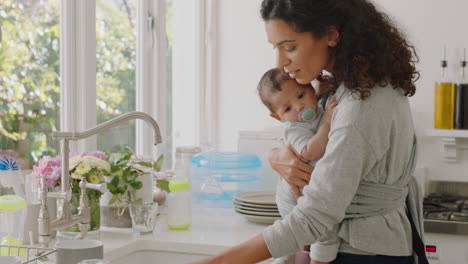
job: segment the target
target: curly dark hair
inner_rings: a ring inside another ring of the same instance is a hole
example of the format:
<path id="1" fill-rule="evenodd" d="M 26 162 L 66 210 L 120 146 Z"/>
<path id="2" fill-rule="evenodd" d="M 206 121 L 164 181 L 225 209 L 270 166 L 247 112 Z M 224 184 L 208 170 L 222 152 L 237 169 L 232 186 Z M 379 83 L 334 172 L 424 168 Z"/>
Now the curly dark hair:
<path id="1" fill-rule="evenodd" d="M 414 46 L 408 43 L 404 36 L 393 24 L 385 14 L 377 10 L 373 4 L 366 0 L 263 0 L 260 12 L 263 20 L 279 19 L 290 25 L 297 33 L 310 32 L 314 38 L 320 38 L 324 36 L 329 26 L 335 26 L 340 34 L 340 39 L 336 47 L 331 48 L 335 60 L 332 79 L 317 78 L 325 84 L 330 85 L 336 90 L 338 84 L 343 82 L 348 89 L 358 94 L 361 99 L 367 98 L 370 94 L 370 90 L 376 86 L 385 86 L 389 83 L 395 88 L 401 88 L 406 96 L 414 96 L 416 89 L 414 83 L 419 77 L 419 73 L 414 66 L 418 59 Z"/>

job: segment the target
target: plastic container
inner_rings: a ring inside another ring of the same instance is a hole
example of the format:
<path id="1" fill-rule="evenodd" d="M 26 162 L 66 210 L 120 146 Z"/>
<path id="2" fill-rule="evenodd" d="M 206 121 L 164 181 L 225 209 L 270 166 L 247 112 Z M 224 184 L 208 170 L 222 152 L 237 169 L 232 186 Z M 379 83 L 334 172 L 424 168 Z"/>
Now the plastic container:
<path id="1" fill-rule="evenodd" d="M 213 207 L 217 208 L 221 207 L 226 208 L 232 207 L 232 200 L 234 195 L 239 192 L 252 191 L 261 189 L 259 185 L 262 165 L 258 156 L 252 153 L 232 152 L 208 152 L 196 155 L 192 158 L 191 165 L 191 174 L 193 201 L 194 207 Z"/>
<path id="2" fill-rule="evenodd" d="M 190 184 L 188 179 L 174 179 L 169 181 L 169 189 L 170 191 L 167 198 L 167 221 L 169 229 L 174 230 L 185 230 L 189 228 L 191 224 L 191 201 Z"/>
<path id="3" fill-rule="evenodd" d="M 18 243 L 23 240 L 24 225 L 26 217 L 26 205 L 27 207 L 26 198 L 24 192 L 24 178 L 21 171 L 0 171 L 0 240 L 3 245 L 8 245 L 10 244 L 3 241 L 8 241 Z"/>

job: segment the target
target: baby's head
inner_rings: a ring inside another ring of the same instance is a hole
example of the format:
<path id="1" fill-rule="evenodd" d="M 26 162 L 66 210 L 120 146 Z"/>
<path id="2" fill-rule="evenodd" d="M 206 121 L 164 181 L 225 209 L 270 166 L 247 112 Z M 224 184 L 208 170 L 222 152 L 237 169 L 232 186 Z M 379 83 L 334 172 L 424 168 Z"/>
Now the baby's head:
<path id="1" fill-rule="evenodd" d="M 315 91 L 311 84 L 303 85 L 290 78 L 289 75 L 279 68 L 274 68 L 267 71 L 260 80 L 257 88 L 262 102 L 270 111 L 270 116 L 282 122 L 290 121 L 293 122 L 297 122 L 315 119 L 317 111 L 317 100 L 315 95 Z"/>

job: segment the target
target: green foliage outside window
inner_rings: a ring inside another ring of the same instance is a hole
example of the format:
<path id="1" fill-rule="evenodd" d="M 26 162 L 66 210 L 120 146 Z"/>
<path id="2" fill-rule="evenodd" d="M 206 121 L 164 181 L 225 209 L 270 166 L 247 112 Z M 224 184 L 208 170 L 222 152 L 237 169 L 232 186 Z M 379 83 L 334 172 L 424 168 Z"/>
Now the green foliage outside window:
<path id="1" fill-rule="evenodd" d="M 2 40 L 0 44 L 0 149 L 12 149 L 27 159 L 31 164 L 44 155 L 56 155 L 59 150 L 59 142 L 52 140 L 49 135 L 51 131 L 59 130 L 60 94 L 60 45 L 59 40 L 60 30 L 59 26 L 60 14 L 59 0 L 40 1 L 36 0 L 18 1 L 0 0 L 0 25 L 2 32 Z M 97 4 L 104 16 L 98 16 L 96 23 L 97 51 L 97 65 L 98 71 L 96 77 L 98 117 L 98 123 L 118 115 L 135 109 L 135 65 L 136 39 L 130 9 L 121 10 L 119 5 L 106 3 L 106 1 L 98 0 Z M 128 4 L 123 0 L 120 5 Z"/>
<path id="2" fill-rule="evenodd" d="M 27 6 L 15 1 L 2 1 L 0 8 L 0 25 L 2 29 L 2 40 L 0 44 L 0 149 L 12 149 L 30 160 L 38 158 L 44 154 L 55 154 L 58 147 L 57 142 L 53 142 L 49 135 L 50 131 L 56 130 L 59 126 L 59 103 L 60 99 L 59 86 L 59 7 L 57 1 L 50 1 L 44 6 L 40 6 L 38 2 L 31 1 Z"/>

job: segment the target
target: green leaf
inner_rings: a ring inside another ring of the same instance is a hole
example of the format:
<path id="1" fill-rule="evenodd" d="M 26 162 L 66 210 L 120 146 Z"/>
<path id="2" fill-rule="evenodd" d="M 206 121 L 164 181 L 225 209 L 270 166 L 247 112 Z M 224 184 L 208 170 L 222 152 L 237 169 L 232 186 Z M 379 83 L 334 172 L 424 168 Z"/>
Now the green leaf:
<path id="1" fill-rule="evenodd" d="M 158 172 L 160 171 L 164 160 L 164 154 L 161 154 L 158 158 L 156 162 L 153 165 L 153 169 Z"/>
<path id="2" fill-rule="evenodd" d="M 113 194 L 114 194 L 114 195 L 119 193 L 118 187 L 119 183 L 119 178 L 116 176 L 114 176 L 111 181 L 107 185 L 108 190 Z"/>
<path id="3" fill-rule="evenodd" d="M 131 175 L 131 179 L 136 180 L 139 176 L 140 175 L 137 170 L 133 170 L 130 174 Z"/>
<path id="4" fill-rule="evenodd" d="M 169 181 L 165 180 L 158 180 L 157 183 L 157 187 L 160 189 L 165 191 L 170 192 L 169 187 Z"/>
<path id="5" fill-rule="evenodd" d="M 152 164 L 148 162 L 138 162 L 138 164 L 143 166 L 151 168 L 152 166 Z"/>
<path id="6" fill-rule="evenodd" d="M 123 166 L 115 164 L 116 163 L 111 163 L 111 173 L 115 173 L 119 171 Z"/>
<path id="7" fill-rule="evenodd" d="M 122 185 L 124 186 L 119 186 L 117 187 L 118 193 L 123 194 L 121 195 L 125 194 L 126 190 L 127 192 L 128 186 L 129 185 Z"/>
<path id="8" fill-rule="evenodd" d="M 115 203 L 118 199 L 118 195 L 114 195 L 110 201 L 109 200 L 109 205 L 111 205 Z"/>
<path id="9" fill-rule="evenodd" d="M 122 177 L 125 182 L 127 183 L 131 183 L 136 180 L 139 175 L 138 172 L 130 170 L 126 170 L 124 173 L 123 177 Z"/>
<path id="10" fill-rule="evenodd" d="M 123 181 L 128 184 L 131 183 L 131 180 L 128 179 L 129 175 L 130 174 L 124 173 L 122 176 Z"/>
<path id="11" fill-rule="evenodd" d="M 111 181 L 110 183 L 115 186 L 118 186 L 119 184 L 119 177 L 118 176 L 114 176 Z"/>
<path id="12" fill-rule="evenodd" d="M 125 153 L 124 158 L 124 160 L 130 160 L 133 154 L 129 152 L 123 152 Z"/>
<path id="13" fill-rule="evenodd" d="M 137 190 L 142 188 L 143 183 L 140 181 L 135 181 L 129 184 L 133 187 L 133 189 Z"/>

